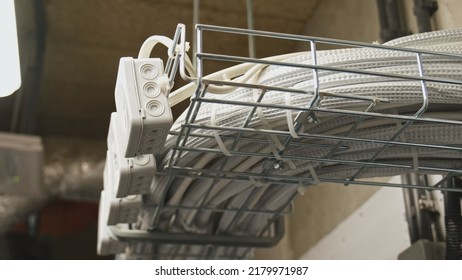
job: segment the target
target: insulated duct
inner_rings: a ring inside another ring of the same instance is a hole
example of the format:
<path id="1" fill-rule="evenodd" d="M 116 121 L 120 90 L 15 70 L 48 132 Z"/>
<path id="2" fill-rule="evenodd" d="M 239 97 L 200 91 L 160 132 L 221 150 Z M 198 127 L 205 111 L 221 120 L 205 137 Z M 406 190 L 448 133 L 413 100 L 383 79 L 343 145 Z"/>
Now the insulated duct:
<path id="1" fill-rule="evenodd" d="M 44 173 L 44 185 L 51 197 L 57 197 L 69 199 L 96 201 L 97 203 L 103 184 L 103 180 L 102 176 L 105 162 L 105 153 L 100 152 L 105 150 L 106 141 L 69 138 L 50 137 L 44 139 L 45 154 Z"/>

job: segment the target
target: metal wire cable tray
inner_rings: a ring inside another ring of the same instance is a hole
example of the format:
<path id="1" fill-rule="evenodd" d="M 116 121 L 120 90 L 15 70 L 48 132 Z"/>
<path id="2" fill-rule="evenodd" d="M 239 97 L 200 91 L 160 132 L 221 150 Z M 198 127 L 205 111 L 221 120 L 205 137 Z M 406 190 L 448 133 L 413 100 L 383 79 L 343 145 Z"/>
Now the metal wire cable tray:
<path id="1" fill-rule="evenodd" d="M 215 206 L 207 206 L 206 202 L 216 183 L 222 180 L 251 183 L 256 186 L 262 185 L 297 188 L 300 193 L 309 186 L 321 183 L 340 183 L 346 186 L 355 184 L 376 186 L 455 191 L 462 191 L 444 187 L 444 182 L 454 176 L 459 176 L 462 172 L 460 168 L 436 165 L 419 156 L 418 150 L 434 154 L 440 151 L 453 152 L 460 159 L 461 145 L 442 143 L 423 143 L 408 137 L 414 126 L 428 124 L 437 125 L 444 129 L 460 127 L 462 122 L 457 119 L 433 117 L 432 113 L 439 105 L 433 104 L 429 94 L 428 83 L 461 86 L 462 80 L 427 74 L 426 61 L 430 58 L 439 57 L 443 60 L 462 61 L 462 56 L 458 54 L 348 41 L 197 24 L 196 78 L 186 75 L 184 62 L 186 54 L 184 26 L 179 25 L 174 40 L 176 48 L 169 50 L 173 55 L 167 63 L 166 69 L 172 83 L 178 68 L 182 77 L 196 84 L 196 89 L 181 125 L 169 132 L 175 141 L 162 166 L 158 166 L 158 176 L 168 178 L 159 204 L 146 199 L 145 204 L 154 210 L 150 222 L 150 232 L 127 236 L 132 240 L 177 244 L 262 247 L 274 245 L 283 235 L 283 216 L 291 211 L 291 203 L 298 192 L 287 198 L 281 207 L 269 210 L 252 208 L 248 198 L 240 208 L 228 208 L 225 203 Z M 327 73 L 348 73 L 363 77 L 379 77 L 386 80 L 414 83 L 420 87 L 420 103 L 404 114 L 380 106 L 393 102 L 373 95 L 372 91 L 369 96 L 324 91 L 321 77 Z M 263 37 L 290 41 L 309 47 L 309 62 L 299 63 L 204 52 L 204 36 L 211 33 Z M 335 67 L 318 63 L 318 45 L 336 47 L 365 48 L 414 56 L 415 74 L 387 73 L 365 69 Z M 225 61 L 235 65 L 245 63 L 291 69 L 296 68 L 311 71 L 312 85 L 309 89 L 260 84 L 251 81 L 239 82 L 231 79 L 225 80 L 209 78 L 204 74 L 204 66 L 209 61 Z M 218 215 L 229 212 L 236 213 L 226 230 L 215 234 L 187 233 L 180 236 L 157 230 L 161 212 L 166 209 L 177 212 L 183 210 L 193 211 L 195 220 L 197 213 L 208 212 Z M 189 205 L 184 203 L 168 204 L 165 199 L 174 181 L 179 178 L 190 178 L 194 180 L 208 180 L 203 186 L 204 190 L 198 205 Z M 420 185 L 385 183 L 364 179 L 363 173 L 376 169 L 392 170 L 392 174 L 442 174 L 444 178 L 434 185 Z M 229 125 L 217 124 L 213 117 L 206 123 L 196 120 L 206 104 L 214 104 L 247 112 L 247 115 L 239 125 Z M 266 226 L 253 236 L 234 236 L 229 232 L 240 215 L 259 215 L 266 218 Z M 396 131 L 386 138 L 360 137 L 358 133 L 364 123 L 371 120 L 395 123 Z M 253 101 L 229 100 L 226 95 L 210 94 L 207 90 L 212 86 L 227 86 L 257 92 Z M 280 111 L 286 114 L 288 122 L 294 115 L 292 124 L 283 125 L 278 128 L 255 124 L 255 119 L 262 121 L 258 115 L 261 110 L 268 112 Z M 310 101 L 302 106 L 291 104 L 277 104 L 265 102 L 266 94 L 310 95 Z M 318 125 L 333 117 L 348 117 L 351 121 L 345 124 L 342 133 L 328 134 L 321 132 L 313 133 Z M 197 157 L 208 155 L 218 162 L 212 168 L 194 167 L 181 161 L 185 153 Z M 341 155 L 348 152 L 351 146 L 357 143 L 365 145 L 370 151 L 368 159 L 344 159 Z M 323 105 L 331 99 L 349 101 L 358 100 L 367 105 L 351 109 L 329 108 Z M 241 160 L 258 159 L 253 168 L 239 171 L 225 168 L 232 157 Z M 394 148 L 408 149 L 412 160 L 393 162 L 386 152 Z M 322 170 L 334 165 L 352 169 L 347 176 L 328 173 L 323 174 Z M 317 156 L 300 156 L 296 152 L 302 149 L 326 151 Z M 190 146 L 190 140 L 216 141 L 216 146 Z M 245 149 L 250 145 L 265 145 L 274 147 L 265 152 Z M 299 173 L 290 171 L 292 166 L 307 166 L 305 172 Z M 461 112 L 458 106 L 444 105 L 454 112 Z M 283 148 L 274 148 L 275 137 L 282 144 Z M 211 258 L 213 254 L 207 254 L 202 257 Z M 222 143 L 231 143 L 224 147 Z"/>

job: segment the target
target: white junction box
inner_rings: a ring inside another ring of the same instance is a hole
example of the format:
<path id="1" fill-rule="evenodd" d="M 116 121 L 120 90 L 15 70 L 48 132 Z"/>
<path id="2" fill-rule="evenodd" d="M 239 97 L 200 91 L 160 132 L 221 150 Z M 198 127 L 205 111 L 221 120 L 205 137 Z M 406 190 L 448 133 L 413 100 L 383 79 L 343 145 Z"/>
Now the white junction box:
<path id="1" fill-rule="evenodd" d="M 106 195 L 104 189 L 101 193 L 99 208 L 98 228 L 97 241 L 97 251 L 98 255 L 108 255 L 122 253 L 124 252 L 127 245 L 127 243 L 119 241 L 118 239 L 112 232 L 106 223 L 109 209 L 106 207 L 109 206 L 105 203 L 106 199 Z"/>
<path id="2" fill-rule="evenodd" d="M 137 222 L 138 217 L 142 204 L 142 197 L 139 195 L 133 195 L 125 198 L 119 199 L 110 199 L 108 204 L 109 210 L 107 221 L 107 225 L 126 224 L 133 223 Z"/>
<path id="3" fill-rule="evenodd" d="M 103 217 L 107 225 L 113 225 L 127 223 L 134 223 L 138 220 L 138 215 L 143 204 L 141 195 L 132 195 L 122 198 L 116 198 L 114 192 L 114 186 L 110 184 L 110 180 L 104 180 L 104 193 L 105 200 L 101 200 L 100 203 L 103 203 L 103 207 L 107 209 L 107 214 Z"/>
<path id="4" fill-rule="evenodd" d="M 112 113 L 109 127 L 108 140 L 108 149 L 106 161 L 107 177 L 111 185 L 115 188 L 114 193 L 114 197 L 121 198 L 130 195 L 138 195 L 148 193 L 156 170 L 156 164 L 154 155 L 141 155 L 131 158 L 126 158 L 123 153 L 121 146 L 122 145 L 121 140 L 123 134 L 120 128 L 120 123 L 116 120 L 119 116 L 118 113 Z"/>
<path id="5" fill-rule="evenodd" d="M 123 153 L 126 157 L 134 157 L 138 155 L 154 154 L 161 151 L 173 122 L 171 110 L 167 100 L 168 86 L 168 78 L 164 74 L 163 63 L 161 59 L 155 58 L 136 59 L 129 57 L 125 57 L 120 60 L 115 92 L 115 101 L 117 111 L 120 115 L 119 121 L 122 123 L 121 127 L 123 132 L 120 140 Z"/>

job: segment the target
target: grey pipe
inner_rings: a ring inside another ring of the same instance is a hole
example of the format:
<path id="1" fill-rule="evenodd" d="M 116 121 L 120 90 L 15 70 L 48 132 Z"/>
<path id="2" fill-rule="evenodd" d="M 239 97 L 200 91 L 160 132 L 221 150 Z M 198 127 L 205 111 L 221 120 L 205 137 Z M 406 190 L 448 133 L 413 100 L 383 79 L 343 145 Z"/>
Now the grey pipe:
<path id="1" fill-rule="evenodd" d="M 246 2 L 247 16 L 247 25 L 248 29 L 253 30 L 254 30 L 254 21 L 253 4 L 253 0 L 247 0 Z M 250 58 L 254 58 L 256 57 L 255 38 L 253 35 L 248 35 L 248 40 L 249 56 Z"/>
<path id="2" fill-rule="evenodd" d="M 403 22 L 401 16 L 399 2 L 396 0 L 377 0 L 377 6 L 379 15 L 380 25 L 381 30 L 380 35 L 382 41 L 386 42 L 393 39 L 404 36 L 409 34 L 406 30 L 405 24 Z"/>
<path id="3" fill-rule="evenodd" d="M 432 0 L 414 0 L 414 13 L 417 19 L 417 21 L 418 29 L 419 33 L 432 31 L 431 22 L 430 20 L 432 15 L 435 13 L 438 8 L 438 5 L 436 1 Z"/>

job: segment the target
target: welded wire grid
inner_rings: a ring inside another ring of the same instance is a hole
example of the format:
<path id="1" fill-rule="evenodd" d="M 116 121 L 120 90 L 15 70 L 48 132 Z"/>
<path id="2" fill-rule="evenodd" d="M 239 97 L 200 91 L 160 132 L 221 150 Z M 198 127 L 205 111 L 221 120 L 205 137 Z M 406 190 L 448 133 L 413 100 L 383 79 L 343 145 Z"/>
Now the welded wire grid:
<path id="1" fill-rule="evenodd" d="M 267 226 L 254 237 L 267 236 L 275 233 L 271 229 L 275 220 L 291 211 L 290 206 L 295 195 L 286 201 L 285 205 L 275 211 L 252 209 L 245 203 L 239 209 L 232 209 L 221 206 L 217 207 L 207 207 L 204 203 L 216 183 L 222 180 L 245 181 L 257 184 L 273 184 L 302 187 L 320 183 L 340 183 L 346 185 L 354 184 L 376 186 L 446 190 L 443 184 L 449 177 L 462 174 L 462 170 L 448 167 L 428 165 L 414 152 L 412 162 L 397 163 L 385 160 L 388 149 L 395 147 L 405 147 L 411 149 L 453 151 L 458 154 L 462 149 L 460 146 L 435 143 L 429 144 L 407 141 L 406 132 L 416 124 L 437 124 L 452 127 L 462 125 L 461 121 L 425 117 L 429 102 L 427 87 L 427 82 L 457 85 L 461 85 L 462 81 L 435 77 L 426 75 L 425 58 L 431 56 L 439 56 L 456 60 L 462 60 L 460 55 L 338 40 L 205 25 L 197 25 L 197 51 L 196 55 L 197 89 L 191 101 L 185 120 L 178 132 L 172 132 L 177 138 L 167 165 L 159 169 L 159 175 L 170 176 L 169 185 L 177 177 L 190 177 L 198 179 L 211 179 L 212 183 L 204 185 L 207 190 L 199 205 L 170 205 L 162 202 L 158 205 L 152 205 L 158 209 L 152 220 L 152 228 L 155 230 L 159 217 L 160 210 L 165 208 L 194 210 L 197 214 L 202 211 L 210 211 L 216 213 L 231 211 L 237 213 L 227 229 L 221 233 L 225 239 L 241 213 L 266 216 L 268 221 Z M 371 76 L 384 78 L 393 81 L 407 81 L 419 84 L 421 91 L 421 106 L 412 114 L 402 115 L 387 111 L 373 111 L 378 104 L 390 102 L 375 97 L 372 91 L 369 97 L 327 93 L 320 91 L 319 78 L 323 74 L 332 72 L 341 73 L 352 73 L 361 76 Z M 308 63 L 291 63 L 223 54 L 203 53 L 203 39 L 206 34 L 220 33 L 288 40 L 309 46 L 311 58 Z M 320 44 L 332 47 L 372 48 L 380 50 L 411 54 L 415 57 L 415 65 L 419 75 L 406 75 L 338 67 L 317 65 L 317 48 Z M 225 61 L 237 64 L 250 63 L 292 68 L 300 68 L 312 71 L 313 87 L 309 89 L 269 86 L 248 82 L 223 81 L 204 78 L 204 64 L 209 61 Z M 431 186 L 423 185 L 400 184 L 370 181 L 361 176 L 366 170 L 375 168 L 389 168 L 401 173 L 442 174 L 444 179 Z M 196 120 L 201 111 L 203 105 L 209 103 L 219 104 L 240 110 L 246 108 L 249 113 L 243 122 L 238 126 L 197 123 Z M 256 118 L 257 108 L 296 113 L 293 125 L 296 135 L 288 129 L 256 128 L 250 126 L 251 120 Z M 372 119 L 387 119 L 396 123 L 396 131 L 392 137 L 384 139 L 364 138 L 358 137 L 355 133 L 365 121 Z M 356 119 L 342 135 L 332 135 L 320 133 L 304 133 L 302 128 L 306 125 L 316 126 L 322 118 L 348 116 Z M 258 98 L 252 102 L 225 99 L 219 95 L 206 95 L 210 85 L 226 85 L 258 91 Z M 199 156 L 206 154 L 222 155 L 225 159 L 213 169 L 199 168 L 182 165 L 181 157 L 185 152 Z M 265 95 L 272 94 L 312 95 L 311 101 L 302 107 L 289 104 L 274 104 L 265 102 Z M 249 170 L 241 171 L 229 170 L 225 168 L 227 161 L 233 157 L 243 160 L 250 158 L 261 158 L 259 172 Z M 225 150 L 218 148 L 187 146 L 191 137 L 209 139 L 217 139 L 214 131 L 218 132 L 221 141 L 231 140 L 233 144 Z M 362 143 L 373 151 L 368 160 L 345 160 L 340 155 L 349 149 L 349 144 Z M 332 98 L 341 98 L 347 102 L 357 99 L 368 102 L 368 106 L 352 109 L 328 109 L 323 106 L 323 102 L 327 102 Z M 244 148 L 251 144 L 271 145 L 269 137 L 277 137 L 284 145 L 279 154 L 250 151 Z M 354 166 L 354 171 L 348 176 L 323 176 L 322 169 L 331 165 Z M 297 150 L 301 148 L 328 150 L 321 156 L 306 157 L 284 151 Z M 292 175 L 288 171 L 288 161 L 300 164 L 305 163 L 312 166 L 309 171 L 302 174 Z M 209 250 L 198 258 L 220 258 L 212 245 Z M 176 250 L 171 253 L 174 258 L 191 257 L 182 255 L 183 247 L 178 245 Z M 238 258 L 248 256 L 249 250 L 245 250 Z M 182 44 L 177 31 L 176 42 Z M 176 56 L 181 59 L 183 52 Z"/>
<path id="2" fill-rule="evenodd" d="M 357 171 L 350 177 L 337 179 L 318 177 L 320 182 L 382 186 L 408 187 L 443 190 L 441 186 L 448 177 L 432 186 L 376 183 L 364 180 L 359 181 L 355 179 L 368 168 L 377 167 L 389 167 L 402 169 L 411 172 L 432 172 L 452 176 L 460 174 L 462 170 L 427 166 L 417 166 L 402 164 L 389 164 L 375 162 L 391 146 L 400 146 L 414 148 L 449 150 L 460 153 L 462 148 L 457 146 L 415 143 L 401 140 L 407 129 L 415 123 L 433 123 L 460 126 L 462 122 L 454 120 L 429 118 L 424 116 L 429 104 L 426 82 L 462 85 L 462 80 L 436 78 L 425 75 L 425 55 L 440 56 L 462 60 L 462 56 L 454 54 L 426 51 L 380 45 L 294 35 L 203 25 L 197 25 L 198 38 L 197 57 L 198 89 L 191 102 L 187 116 L 178 137 L 177 143 L 173 149 L 172 159 L 165 170 L 173 172 L 177 176 L 197 176 L 223 179 L 246 180 L 258 179 L 270 182 L 293 184 L 312 184 L 315 180 L 312 173 L 296 177 L 272 174 L 270 168 L 266 174 L 262 174 L 219 170 L 193 169 L 189 167 L 177 165 L 183 151 L 196 152 L 197 154 L 210 153 L 223 154 L 223 150 L 190 147 L 186 146 L 189 136 L 215 138 L 213 134 L 203 134 L 204 129 L 219 131 L 223 139 L 231 139 L 235 141 L 229 151 L 232 156 L 267 158 L 275 171 L 280 160 L 270 153 L 246 152 L 240 150 L 244 142 L 265 141 L 266 138 L 246 138 L 245 135 L 273 135 L 285 139 L 284 146 L 330 146 L 331 150 L 327 156 L 315 158 L 302 158 L 280 154 L 283 160 L 297 160 L 321 163 L 334 163 L 358 166 Z M 230 61 L 237 63 L 250 63 L 312 69 L 314 80 L 316 81 L 322 71 L 331 71 L 341 73 L 353 73 L 366 76 L 376 76 L 392 80 L 413 81 L 421 84 L 422 105 L 414 115 L 403 115 L 373 112 L 374 106 L 379 102 L 388 102 L 375 98 L 371 92 L 371 98 L 346 95 L 323 93 L 319 91 L 319 85 L 314 82 L 312 91 L 314 94 L 312 102 L 303 107 L 290 105 L 265 103 L 261 100 L 268 91 L 288 92 L 296 94 L 308 94 L 306 90 L 266 86 L 256 84 L 204 79 L 202 66 L 206 60 Z M 277 38 L 305 42 L 311 46 L 312 64 L 297 64 L 202 52 L 202 39 L 204 31 L 220 32 Z M 316 65 L 317 43 L 340 47 L 357 47 L 372 48 L 414 54 L 416 67 L 420 76 L 394 74 Z M 337 116 L 355 116 L 357 120 L 344 136 L 298 133 L 298 138 L 293 138 L 289 131 L 250 128 L 246 126 L 254 115 L 257 107 L 299 112 L 299 116 L 296 120 L 295 127 L 303 125 L 303 121 L 296 121 L 303 118 L 307 121 L 313 121 L 317 114 Z M 213 103 L 237 107 L 251 107 L 252 109 L 248 117 L 241 127 L 196 124 L 195 119 L 203 103 Z M 380 119 L 383 118 L 393 120 L 399 125 L 395 134 L 389 139 L 364 139 L 351 136 L 365 119 Z M 260 99 L 255 102 L 245 102 L 223 99 L 216 95 L 211 98 L 206 96 L 208 85 L 229 85 L 261 90 Z M 335 153 L 342 149 L 348 149 L 348 142 L 360 142 L 373 145 L 381 145 L 380 149 L 367 161 L 356 161 L 338 160 L 334 158 Z M 348 99 L 365 99 L 370 101 L 370 105 L 362 111 L 352 110 L 326 109 L 319 105 L 321 101 L 332 97 Z M 309 140 L 323 140 L 321 144 L 314 142 Z M 200 129 L 201 133 L 194 133 Z"/>

